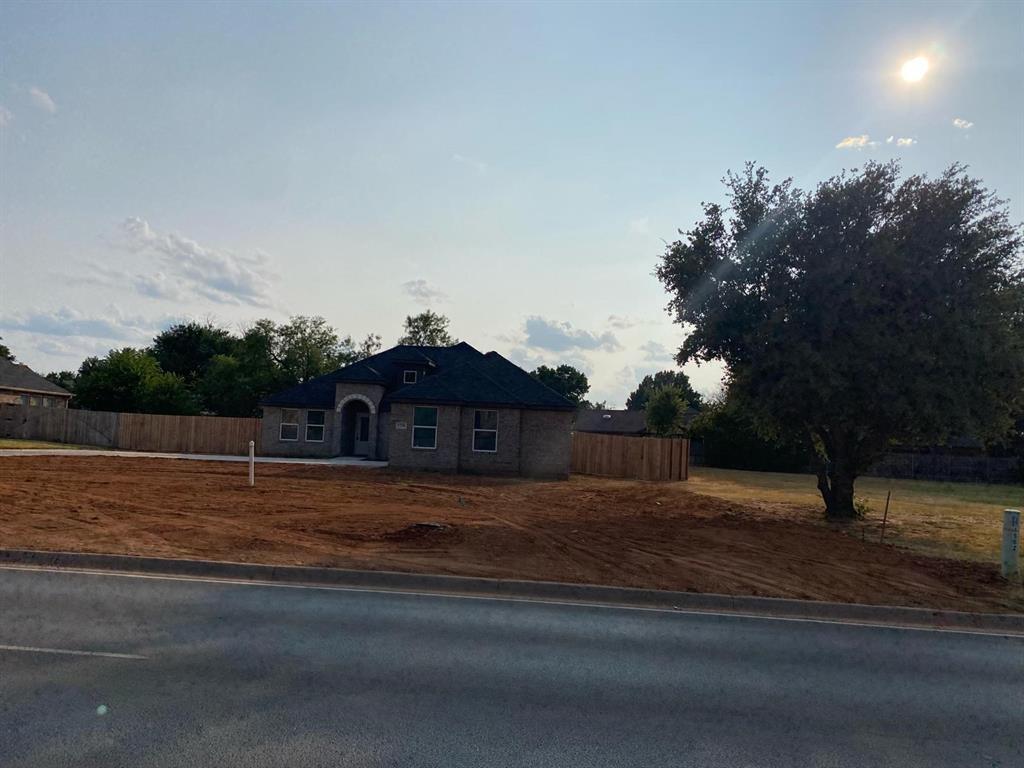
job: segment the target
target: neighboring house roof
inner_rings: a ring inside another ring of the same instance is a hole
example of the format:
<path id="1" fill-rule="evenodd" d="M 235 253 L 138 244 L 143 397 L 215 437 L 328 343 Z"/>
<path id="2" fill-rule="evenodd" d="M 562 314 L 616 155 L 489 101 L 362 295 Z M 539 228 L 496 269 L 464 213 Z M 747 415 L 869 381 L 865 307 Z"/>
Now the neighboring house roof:
<path id="1" fill-rule="evenodd" d="M 646 411 L 640 410 L 580 409 L 577 413 L 574 426 L 574 431 L 598 433 L 642 435 L 647 433 L 646 418 Z M 687 408 L 683 416 L 683 424 L 688 425 L 700 412 L 691 406 Z"/>
<path id="2" fill-rule="evenodd" d="M 637 410 L 582 409 L 577 412 L 574 429 L 580 432 L 587 432 L 617 434 L 643 434 L 647 432 L 645 411 Z"/>
<path id="3" fill-rule="evenodd" d="M 375 384 L 396 389 L 384 397 L 385 401 L 492 405 L 563 410 L 571 410 L 575 407 L 565 398 L 534 379 L 525 371 L 495 352 L 483 354 L 466 342 L 448 347 L 400 345 L 263 399 L 260 405 L 333 409 L 335 401 L 335 386 L 338 382 Z M 414 384 L 402 385 L 402 372 L 412 367 L 427 373 Z"/>
<path id="4" fill-rule="evenodd" d="M 0 358 L 0 389 L 13 390 L 50 395 L 60 397 L 71 397 L 71 393 L 36 373 L 24 365 L 10 361 L 5 358 Z"/>

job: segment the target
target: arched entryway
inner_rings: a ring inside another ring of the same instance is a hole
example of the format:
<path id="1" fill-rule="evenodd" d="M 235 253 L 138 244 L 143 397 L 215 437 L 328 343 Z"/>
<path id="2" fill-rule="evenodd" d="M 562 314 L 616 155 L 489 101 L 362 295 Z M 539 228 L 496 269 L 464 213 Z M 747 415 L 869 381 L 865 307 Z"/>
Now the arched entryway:
<path id="1" fill-rule="evenodd" d="M 340 416 L 340 454 L 344 456 L 372 456 L 375 449 L 375 410 L 371 401 L 361 396 L 350 396 L 340 403 L 338 409 Z"/>

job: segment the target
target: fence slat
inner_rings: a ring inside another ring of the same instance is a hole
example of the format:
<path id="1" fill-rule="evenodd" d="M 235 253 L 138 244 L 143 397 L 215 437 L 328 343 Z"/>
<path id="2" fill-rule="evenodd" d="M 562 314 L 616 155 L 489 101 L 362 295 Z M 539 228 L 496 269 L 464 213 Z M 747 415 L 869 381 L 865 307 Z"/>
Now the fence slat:
<path id="1" fill-rule="evenodd" d="M 682 438 L 664 438 L 627 436 L 574 432 L 572 437 L 571 460 L 573 473 L 648 480 L 686 480 L 688 476 L 689 440 Z"/>
<path id="2" fill-rule="evenodd" d="M 0 437 L 38 440 L 140 451 L 247 455 L 249 440 L 260 443 L 260 418 L 161 415 L 89 411 L 18 404 L 0 405 Z"/>

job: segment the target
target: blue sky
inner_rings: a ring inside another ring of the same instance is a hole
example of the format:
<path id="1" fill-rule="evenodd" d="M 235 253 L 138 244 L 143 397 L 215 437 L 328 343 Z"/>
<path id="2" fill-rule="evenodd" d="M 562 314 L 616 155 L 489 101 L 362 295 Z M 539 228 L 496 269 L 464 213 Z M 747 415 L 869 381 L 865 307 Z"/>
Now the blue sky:
<path id="1" fill-rule="evenodd" d="M 594 397 L 620 405 L 642 374 L 667 367 L 683 333 L 665 314 L 666 295 L 652 273 L 664 243 L 698 218 L 700 201 L 721 199 L 721 176 L 752 159 L 804 186 L 870 159 L 899 158 L 905 171 L 934 173 L 959 160 L 1009 201 L 1015 221 L 1024 220 L 1024 5 L 1018 3 L 470 4 L 5 4 L 0 13 L 0 333 L 19 358 L 41 371 L 77 366 L 85 355 L 146 342 L 159 327 L 179 317 L 211 318 L 235 328 L 258 318 L 320 313 L 345 334 L 379 333 L 393 343 L 405 316 L 429 306 L 450 316 L 455 334 L 483 350 L 495 349 L 524 364 L 571 362 L 589 373 Z M 925 54 L 932 66 L 922 82 L 911 85 L 897 77 L 902 62 Z M 713 389 L 721 373 L 714 365 L 687 369 L 701 389 Z"/>

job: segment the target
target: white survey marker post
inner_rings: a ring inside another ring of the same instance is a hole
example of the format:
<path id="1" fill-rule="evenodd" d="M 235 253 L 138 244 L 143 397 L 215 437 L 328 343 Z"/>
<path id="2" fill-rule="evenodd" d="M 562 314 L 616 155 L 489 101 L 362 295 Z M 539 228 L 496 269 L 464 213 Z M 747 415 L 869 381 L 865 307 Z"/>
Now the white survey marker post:
<path id="1" fill-rule="evenodd" d="M 254 487 L 255 479 L 254 473 L 255 457 L 255 445 L 254 441 L 249 441 L 249 485 Z"/>
<path id="2" fill-rule="evenodd" d="M 1001 573 L 1006 578 L 1016 578 L 1019 574 L 1020 540 L 1020 510 L 1006 509 L 1003 516 L 1003 527 Z"/>

